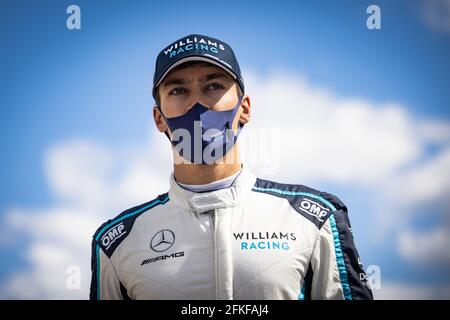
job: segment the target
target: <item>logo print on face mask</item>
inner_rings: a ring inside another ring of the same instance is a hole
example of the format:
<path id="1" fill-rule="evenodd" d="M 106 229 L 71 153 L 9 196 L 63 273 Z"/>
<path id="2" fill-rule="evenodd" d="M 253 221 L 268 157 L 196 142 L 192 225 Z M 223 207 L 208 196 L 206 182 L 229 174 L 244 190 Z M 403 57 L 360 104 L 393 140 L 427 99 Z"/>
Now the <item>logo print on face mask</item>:
<path id="1" fill-rule="evenodd" d="M 156 252 L 163 252 L 167 250 L 172 247 L 175 241 L 175 237 L 174 233 L 170 230 L 166 229 L 165 229 L 158 231 L 152 238 L 150 244 L 151 249 Z"/>
<path id="2" fill-rule="evenodd" d="M 243 124 L 239 123 L 236 134 L 233 130 L 232 126 L 242 101 L 243 97 L 242 95 L 233 109 L 222 111 L 217 111 L 211 110 L 197 102 L 186 114 L 176 117 L 168 118 L 163 115 L 169 127 L 173 134 L 171 143 L 178 154 L 183 158 L 191 163 L 200 164 L 211 164 L 225 156 L 235 144 L 242 128 Z"/>

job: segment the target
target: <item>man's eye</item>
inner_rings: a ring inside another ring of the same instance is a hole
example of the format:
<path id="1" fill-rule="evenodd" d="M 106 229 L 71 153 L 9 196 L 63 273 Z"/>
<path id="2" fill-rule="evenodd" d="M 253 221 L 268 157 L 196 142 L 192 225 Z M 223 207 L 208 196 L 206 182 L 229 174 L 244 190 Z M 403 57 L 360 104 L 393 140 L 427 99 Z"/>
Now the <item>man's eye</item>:
<path id="1" fill-rule="evenodd" d="M 214 90 L 223 89 L 224 87 L 219 83 L 211 83 L 207 85 L 207 89 L 210 90 Z"/>
<path id="2" fill-rule="evenodd" d="M 169 95 L 178 95 L 182 94 L 186 92 L 185 88 L 181 87 L 179 87 L 172 89 L 169 93 Z"/>

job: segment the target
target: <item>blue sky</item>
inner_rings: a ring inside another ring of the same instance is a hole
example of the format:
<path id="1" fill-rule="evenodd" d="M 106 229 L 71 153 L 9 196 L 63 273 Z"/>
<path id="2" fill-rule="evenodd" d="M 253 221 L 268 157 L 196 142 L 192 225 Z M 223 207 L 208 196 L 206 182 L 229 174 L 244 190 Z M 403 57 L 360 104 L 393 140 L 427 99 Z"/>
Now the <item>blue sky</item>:
<path id="1" fill-rule="evenodd" d="M 61 201 L 50 188 L 44 162 L 49 149 L 75 139 L 94 141 L 116 151 L 140 141 L 161 139 L 155 130 L 150 130 L 153 101 L 150 92 L 156 54 L 168 43 L 190 33 L 202 33 L 224 40 L 232 46 L 243 70 L 256 75 L 260 79 L 270 78 L 276 72 L 287 72 L 305 80 L 310 88 L 325 88 L 337 101 L 351 97 L 363 99 L 375 106 L 391 103 L 400 105 L 413 123 L 421 123 L 422 119 L 435 120 L 447 127 L 450 122 L 450 26 L 439 28 L 431 26 L 423 17 L 423 1 L 229 1 L 225 2 L 179 1 L 7 1 L 0 3 L 0 112 L 2 120 L 0 144 L 2 151 L 0 162 L 0 217 L 6 217 L 11 208 L 48 208 Z M 385 280 L 410 284 L 433 285 L 444 282 L 450 284 L 450 276 L 444 267 L 425 274 L 429 267 L 409 261 L 393 249 L 388 240 L 377 242 L 366 237 L 373 227 L 367 220 L 376 218 L 380 199 L 372 195 L 374 187 L 312 177 L 316 186 L 338 193 L 356 214 L 351 217 L 364 264 L 381 264 Z M 0 282 L 8 280 L 18 270 L 30 268 L 30 263 L 24 253 L 36 239 L 26 233 L 0 246 Z M 409 209 L 408 227 L 416 231 L 430 230 L 448 219 L 449 205 L 438 196 Z M 424 143 L 425 152 L 407 163 L 403 169 L 439 155 L 446 148 L 448 139 L 437 143 Z M 366 9 L 372 3 L 381 7 L 382 30 L 367 30 L 366 25 Z M 66 25 L 66 7 L 75 3 L 81 7 L 81 30 L 67 30 Z M 0 220 L 1 228 L 15 234 L 4 218 Z M 270 113 L 276 117 L 282 105 L 272 105 Z M 254 104 L 254 113 L 258 112 L 258 105 Z M 390 236 L 395 241 L 394 231 Z"/>

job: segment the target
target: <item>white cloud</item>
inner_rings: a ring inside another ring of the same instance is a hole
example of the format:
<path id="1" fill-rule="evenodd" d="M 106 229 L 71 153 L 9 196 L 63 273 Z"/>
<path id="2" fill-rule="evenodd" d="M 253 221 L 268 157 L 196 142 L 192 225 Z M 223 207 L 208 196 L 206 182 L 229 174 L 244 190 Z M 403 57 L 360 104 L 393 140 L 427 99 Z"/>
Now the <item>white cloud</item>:
<path id="1" fill-rule="evenodd" d="M 341 98 L 327 90 L 314 88 L 306 80 L 288 72 L 277 72 L 265 78 L 246 72 L 246 85 L 250 94 L 253 107 L 253 119 L 251 125 L 258 128 L 271 128 L 278 131 L 279 139 L 276 177 L 291 181 L 300 179 L 309 183 L 318 183 L 322 181 L 344 184 L 379 187 L 392 185 L 392 181 L 409 182 L 402 186 L 403 192 L 409 192 L 410 197 L 420 192 L 420 197 L 416 197 L 411 201 L 424 201 L 435 198 L 439 192 L 449 192 L 446 166 L 450 149 L 450 123 L 417 118 L 405 106 L 398 103 L 376 103 L 360 98 Z M 425 179 L 428 174 L 440 181 L 433 190 L 427 188 L 428 192 L 415 191 L 417 187 L 411 181 Z M 419 160 L 425 155 L 425 148 L 431 144 L 442 146 L 440 154 L 425 164 Z"/>
<path id="2" fill-rule="evenodd" d="M 113 148 L 107 148 L 91 141 L 73 140 L 49 148 L 45 155 L 46 178 L 55 197 L 53 205 L 42 209 L 11 208 L 3 215 L 8 234 L 20 234 L 30 238 L 30 245 L 23 253 L 23 257 L 30 267 L 17 272 L 0 290 L 0 296 L 5 298 L 76 299 L 87 299 L 89 290 L 90 271 L 91 237 L 100 224 L 127 208 L 150 200 L 167 190 L 170 167 L 166 168 L 159 161 L 164 159 L 166 164 L 170 165 L 166 158 L 168 154 L 160 150 L 142 147 L 138 148 L 120 148 L 120 153 Z M 68 279 L 67 268 L 74 265 L 81 269 L 81 290 L 69 290 L 66 284 Z M 152 147 L 158 147 L 159 142 L 155 142 Z M 7 241 L 3 246 L 13 244 Z M 152 163 L 159 163 L 156 168 Z"/>
<path id="3" fill-rule="evenodd" d="M 165 172 L 168 178 L 170 170 L 170 152 L 167 142 L 156 138 L 151 144 L 143 143 L 139 146 L 131 147 L 127 146 L 120 149 L 116 146 L 108 148 L 92 141 L 86 140 L 76 140 L 66 141 L 47 150 L 45 157 L 45 163 L 46 175 L 52 192 L 55 196 L 57 201 L 94 211 L 94 210 L 111 209 L 119 207 L 144 199 L 150 195 L 160 192 L 168 185 L 168 180 L 160 174 Z"/>
<path id="4" fill-rule="evenodd" d="M 402 231 L 398 237 L 398 246 L 400 255 L 410 261 L 420 265 L 426 265 L 431 262 L 439 264 L 445 268 L 450 266 L 450 226 L 447 225 L 440 226 L 429 231 L 414 232 L 410 230 Z"/>
<path id="5" fill-rule="evenodd" d="M 79 205 L 90 208 L 102 207 L 108 200 L 108 194 L 111 188 L 110 186 L 112 182 L 110 174 L 114 165 L 114 159 L 109 151 L 104 147 L 89 141 L 71 141 L 58 146 L 54 146 L 47 151 L 45 162 L 45 169 L 51 191 L 60 201 L 70 201 Z"/>
<path id="6" fill-rule="evenodd" d="M 450 284 L 444 285 L 412 285 L 407 283 L 395 282 L 383 284 L 381 288 L 377 290 L 373 290 L 374 298 L 378 300 L 436 300 L 443 299 L 447 300 L 450 299 Z"/>
<path id="7" fill-rule="evenodd" d="M 275 176 L 287 179 L 298 178 L 309 182 L 328 181 L 340 183 L 365 184 L 375 184 L 385 177 L 392 175 L 395 170 L 414 159 L 420 154 L 422 146 L 416 142 L 415 123 L 403 107 L 396 104 L 379 105 L 362 99 L 347 99 L 337 97 L 326 91 L 313 88 L 304 80 L 286 72 L 272 75 L 267 79 L 247 75 L 246 82 L 251 95 L 254 108 L 254 125 L 268 128 L 277 127 L 280 138 L 279 169 Z"/>
<path id="8" fill-rule="evenodd" d="M 393 183 L 390 192 L 398 201 L 404 202 L 405 205 L 410 205 L 410 206 L 430 200 L 444 198 L 449 196 L 450 184 L 450 147 L 445 147 L 445 149 L 432 158 L 420 164 L 403 174 L 400 174 L 398 179 Z"/>
<path id="9" fill-rule="evenodd" d="M 248 163 L 254 172 L 282 181 L 315 185 L 324 182 L 374 190 L 384 202 L 377 225 L 399 219 L 394 213 L 409 214 L 414 206 L 450 195 L 450 185 L 447 170 L 450 163 L 450 123 L 417 118 L 404 105 L 397 103 L 376 103 L 360 98 L 342 98 L 330 91 L 312 86 L 307 80 L 292 73 L 279 71 L 264 78 L 250 72 L 246 72 L 246 86 L 253 105 L 252 122 L 243 130 L 242 145 L 245 158 L 251 158 L 251 153 L 245 151 L 259 146 L 259 162 Z M 0 290 L 1 296 L 16 298 L 85 298 L 88 294 L 90 275 L 90 237 L 101 222 L 116 215 L 126 208 L 145 202 L 166 191 L 171 167 L 171 155 L 167 139 L 161 134 L 148 142 L 139 144 L 134 147 L 104 146 L 89 140 L 64 141 L 46 150 L 46 175 L 51 191 L 55 198 L 53 204 L 45 208 L 12 208 L 5 213 L 8 230 L 29 237 L 31 245 L 23 252 L 31 268 L 13 276 Z M 443 257 L 437 251 L 431 254 L 426 242 L 429 236 L 439 245 L 448 240 L 438 229 L 424 236 L 421 250 L 415 251 L 403 244 L 408 238 L 416 235 L 406 228 L 399 243 L 399 253 L 414 262 L 424 256 L 428 257 L 430 263 Z M 66 270 L 69 265 L 79 265 L 82 271 L 82 291 L 71 291 L 66 288 Z M 272 137 L 277 137 L 277 142 L 271 141 L 268 149 L 261 148 L 268 141 L 260 138 L 266 133 L 268 128 Z M 257 165 L 268 159 L 273 163 L 272 170 Z M 427 155 L 426 149 L 431 145 L 437 148 L 437 155 Z M 399 294 L 394 285 L 386 293 Z M 262 136 L 254 142 L 254 135 Z M 396 201 L 400 197 L 409 201 Z"/>
<path id="10" fill-rule="evenodd" d="M 6 214 L 7 222 L 10 227 L 19 232 L 23 232 L 31 236 L 36 239 L 40 239 L 50 243 L 58 243 L 65 247 L 69 247 L 79 249 L 85 249 L 80 242 L 80 239 L 88 239 L 99 225 L 106 212 L 101 212 L 97 214 L 72 208 L 56 207 L 42 210 L 26 210 L 12 209 Z"/>

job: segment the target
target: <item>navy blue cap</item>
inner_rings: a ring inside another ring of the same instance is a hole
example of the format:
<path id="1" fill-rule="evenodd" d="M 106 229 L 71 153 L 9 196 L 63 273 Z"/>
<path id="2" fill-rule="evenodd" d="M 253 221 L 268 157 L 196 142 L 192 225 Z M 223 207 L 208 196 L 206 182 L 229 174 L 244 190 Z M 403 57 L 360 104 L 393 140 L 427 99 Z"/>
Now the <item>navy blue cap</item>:
<path id="1" fill-rule="evenodd" d="M 193 34 L 184 37 L 172 43 L 160 52 L 157 57 L 153 82 L 153 87 L 152 94 L 156 100 L 156 89 L 168 73 L 176 67 L 183 63 L 190 61 L 204 61 L 215 65 L 222 68 L 229 73 L 236 81 L 244 94 L 244 84 L 239 65 L 232 48 L 224 42 L 217 39 L 202 35 L 197 34 Z"/>

